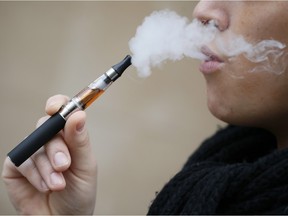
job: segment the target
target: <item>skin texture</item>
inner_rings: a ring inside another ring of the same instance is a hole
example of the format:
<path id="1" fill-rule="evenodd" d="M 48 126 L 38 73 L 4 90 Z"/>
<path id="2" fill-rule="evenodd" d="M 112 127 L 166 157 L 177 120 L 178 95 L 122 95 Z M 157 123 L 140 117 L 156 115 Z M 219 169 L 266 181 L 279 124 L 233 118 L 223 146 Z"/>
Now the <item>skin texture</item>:
<path id="1" fill-rule="evenodd" d="M 2 176 L 12 203 L 16 209 L 20 214 L 31 214 L 39 215 L 44 214 L 48 215 L 57 214 L 77 214 L 81 215 L 93 213 L 95 204 L 96 191 L 97 167 L 87 131 L 85 125 L 86 115 L 82 110 L 73 114 L 68 120 L 63 131 L 59 133 L 56 137 L 38 151 L 18 168 L 13 165 L 9 158 L 6 158 L 3 168 Z M 46 107 L 47 114 L 51 115 L 57 111 L 63 104 L 67 102 L 68 98 L 62 95 L 57 95 L 48 99 Z M 46 120 L 48 116 L 39 119 L 38 126 Z"/>
<path id="2" fill-rule="evenodd" d="M 97 168 L 94 156 L 85 125 L 86 114 L 80 111 L 73 114 L 66 123 L 65 129 L 27 161 L 17 169 L 7 157 L 4 163 L 2 175 L 11 201 L 20 214 L 67 214 L 92 214 L 95 206 Z M 207 101 L 210 111 L 218 118 L 229 123 L 240 125 L 261 127 L 269 130 L 277 136 L 279 148 L 285 148 L 288 144 L 286 128 L 288 123 L 288 104 L 286 100 L 288 96 L 288 71 L 280 75 L 265 72 L 253 73 L 248 72 L 254 65 L 241 56 L 236 57 L 231 61 L 220 54 L 212 43 L 207 46 L 224 61 L 218 71 L 208 74 L 204 74 L 207 84 Z M 205 23 L 214 19 L 221 36 L 225 38 L 231 32 L 242 35 L 249 43 L 256 43 L 264 39 L 274 39 L 288 45 L 288 2 L 265 1 L 261 2 L 243 1 L 200 1 L 194 12 L 194 17 Z M 47 115 L 52 115 L 69 99 L 65 96 L 57 95 L 47 100 L 46 111 Z M 231 73 L 245 77 L 242 79 L 238 79 L 230 75 Z M 47 118 L 47 116 L 40 120 L 38 125 Z"/>
<path id="3" fill-rule="evenodd" d="M 288 70 L 281 75 L 275 75 L 274 73 L 262 72 L 253 73 L 249 72 L 255 65 L 240 55 L 236 57 L 231 61 L 226 57 L 221 54 L 213 43 L 208 45 L 211 50 L 224 61 L 220 68 L 216 72 L 209 74 L 204 74 L 207 85 L 207 100 L 208 106 L 212 114 L 224 121 L 233 124 L 239 125 L 261 127 L 269 130 L 276 135 L 279 148 L 284 148 L 288 146 L 287 128 L 288 120 L 288 104 L 284 102 L 288 95 Z M 220 37 L 224 38 L 233 33 L 241 35 L 250 43 L 256 44 L 262 40 L 273 39 L 288 45 L 288 16 L 287 12 L 288 8 L 288 2 L 263 1 L 201 1 L 194 10 L 194 17 L 200 20 L 204 23 L 211 20 L 214 20 L 220 32 Z M 243 77 L 243 79 L 235 78 L 234 75 Z"/>

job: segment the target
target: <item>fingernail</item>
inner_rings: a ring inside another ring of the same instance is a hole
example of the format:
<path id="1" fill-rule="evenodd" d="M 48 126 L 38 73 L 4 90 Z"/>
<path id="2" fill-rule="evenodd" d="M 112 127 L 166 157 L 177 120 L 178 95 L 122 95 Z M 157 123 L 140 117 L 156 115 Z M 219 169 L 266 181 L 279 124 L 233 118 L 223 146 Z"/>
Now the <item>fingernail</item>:
<path id="1" fill-rule="evenodd" d="M 76 130 L 79 134 L 80 133 L 84 130 L 85 122 L 86 121 L 82 121 L 76 125 Z"/>
<path id="2" fill-rule="evenodd" d="M 54 156 L 54 162 L 57 167 L 60 167 L 68 164 L 68 159 L 66 155 L 62 152 L 57 152 Z"/>
<path id="3" fill-rule="evenodd" d="M 41 182 L 41 186 L 44 191 L 48 191 L 49 189 L 46 183 L 42 180 Z"/>
<path id="4" fill-rule="evenodd" d="M 54 185 L 62 185 L 63 183 L 63 178 L 61 174 L 54 172 L 52 173 L 51 173 L 50 177 L 51 179 L 51 183 Z"/>

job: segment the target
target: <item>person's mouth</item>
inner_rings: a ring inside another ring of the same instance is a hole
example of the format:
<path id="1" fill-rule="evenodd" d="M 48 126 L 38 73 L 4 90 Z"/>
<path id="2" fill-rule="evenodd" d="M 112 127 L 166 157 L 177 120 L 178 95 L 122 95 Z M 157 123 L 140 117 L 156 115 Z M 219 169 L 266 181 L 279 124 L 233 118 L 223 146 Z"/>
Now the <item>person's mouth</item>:
<path id="1" fill-rule="evenodd" d="M 206 74 L 210 74 L 215 72 L 219 70 L 224 63 L 224 61 L 207 47 L 208 46 L 204 46 L 201 48 L 201 52 L 207 57 L 201 64 L 199 69 L 202 73 Z"/>

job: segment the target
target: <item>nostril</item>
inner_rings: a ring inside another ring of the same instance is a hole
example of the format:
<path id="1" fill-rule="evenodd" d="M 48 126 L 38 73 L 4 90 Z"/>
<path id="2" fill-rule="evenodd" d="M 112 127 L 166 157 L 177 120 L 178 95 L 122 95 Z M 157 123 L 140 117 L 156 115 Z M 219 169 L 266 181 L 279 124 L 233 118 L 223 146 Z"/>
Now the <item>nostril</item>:
<path id="1" fill-rule="evenodd" d="M 213 25 L 220 31 L 224 31 L 229 28 L 230 17 L 228 12 L 228 8 L 229 4 L 218 1 L 200 1 L 195 8 L 193 12 L 193 16 L 197 19 L 204 25 L 212 24 Z"/>
<path id="2" fill-rule="evenodd" d="M 228 28 L 228 24 L 227 24 L 223 22 L 223 24 L 220 23 L 219 25 L 219 21 L 216 19 L 199 19 L 199 20 L 204 26 L 211 25 L 212 25 L 220 31 L 223 31 L 227 29 Z"/>
<path id="3" fill-rule="evenodd" d="M 218 20 L 213 20 L 213 23 L 215 27 L 221 31 L 225 30 L 221 28 L 217 21 Z"/>
<path id="4" fill-rule="evenodd" d="M 209 19 L 201 19 L 200 22 L 205 26 L 209 26 L 207 25 L 213 26 L 219 30 L 221 31 L 221 30 L 218 24 L 217 20 Z"/>
<path id="5" fill-rule="evenodd" d="M 209 24 L 210 22 L 210 20 L 208 19 L 201 19 L 200 21 L 204 26 Z"/>

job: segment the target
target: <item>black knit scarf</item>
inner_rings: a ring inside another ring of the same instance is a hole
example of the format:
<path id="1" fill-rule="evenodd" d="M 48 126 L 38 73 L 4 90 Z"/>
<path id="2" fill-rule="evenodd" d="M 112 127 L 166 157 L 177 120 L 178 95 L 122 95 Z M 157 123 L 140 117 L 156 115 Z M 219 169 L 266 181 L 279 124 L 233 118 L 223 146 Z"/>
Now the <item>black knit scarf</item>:
<path id="1" fill-rule="evenodd" d="M 276 140 L 273 135 L 262 129 L 229 126 L 219 131 L 212 137 L 206 140 L 189 159 L 181 171 L 168 182 L 157 196 L 150 207 L 148 214 L 160 214 L 164 215 L 181 214 L 251 214 L 288 214 L 288 150 L 277 150 L 276 145 Z"/>

